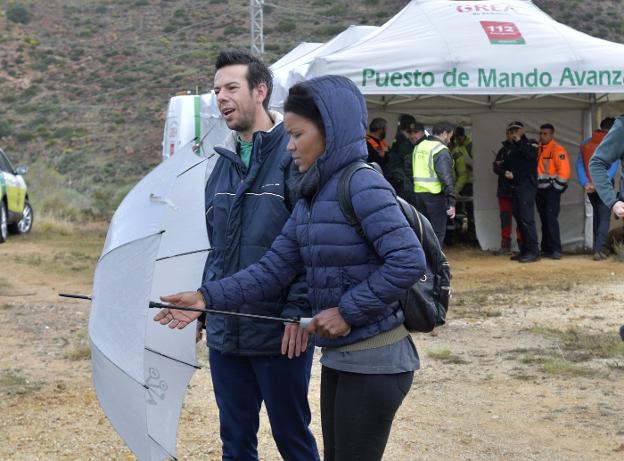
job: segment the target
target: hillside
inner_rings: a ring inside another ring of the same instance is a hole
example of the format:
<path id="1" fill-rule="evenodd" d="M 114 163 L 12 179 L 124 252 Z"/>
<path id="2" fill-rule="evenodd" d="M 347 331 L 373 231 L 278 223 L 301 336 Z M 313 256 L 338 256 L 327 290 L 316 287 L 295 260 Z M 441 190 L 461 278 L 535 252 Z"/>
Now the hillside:
<path id="1" fill-rule="evenodd" d="M 44 210 L 73 219 L 97 217 L 110 213 L 131 185 L 160 160 L 163 117 L 169 97 L 181 90 L 205 92 L 210 90 L 213 58 L 221 47 L 249 48 L 248 0 L 4 0 L 0 6 L 0 144 L 16 163 L 27 163 L 32 167 L 28 177 L 35 210 Z M 325 41 L 351 24 L 380 25 L 408 3 L 404 0 L 333 1 L 329 0 L 274 0 L 264 6 L 266 61 L 273 62 L 301 41 Z M 598 37 L 624 43 L 623 1 L 542 0 L 535 3 L 560 21 Z"/>

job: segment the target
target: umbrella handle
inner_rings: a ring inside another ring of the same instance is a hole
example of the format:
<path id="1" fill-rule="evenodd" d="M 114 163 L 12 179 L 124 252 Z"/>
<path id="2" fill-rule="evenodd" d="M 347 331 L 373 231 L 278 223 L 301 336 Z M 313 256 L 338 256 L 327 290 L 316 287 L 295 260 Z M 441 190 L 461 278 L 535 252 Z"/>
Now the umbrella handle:
<path id="1" fill-rule="evenodd" d="M 312 322 L 313 318 L 305 317 L 299 319 L 299 326 L 302 328 L 307 328 L 311 322 Z M 348 330 L 341 335 L 341 337 L 343 337 L 347 336 L 351 332 L 351 328 L 348 329 Z"/>

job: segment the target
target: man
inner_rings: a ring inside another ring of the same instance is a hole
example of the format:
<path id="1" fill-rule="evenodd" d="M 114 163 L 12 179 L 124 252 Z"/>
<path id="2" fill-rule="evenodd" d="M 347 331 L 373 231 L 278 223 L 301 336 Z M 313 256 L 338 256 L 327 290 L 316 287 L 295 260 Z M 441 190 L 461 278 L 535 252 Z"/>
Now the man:
<path id="1" fill-rule="evenodd" d="M 453 219 L 455 215 L 455 198 L 453 174 L 453 162 L 447 146 L 452 136 L 454 127 L 449 122 L 439 122 L 434 125 L 432 131 L 433 135 L 420 142 L 413 150 L 412 161 L 415 207 L 426 216 L 431 223 L 440 243 L 444 242 L 447 218 Z"/>
<path id="2" fill-rule="evenodd" d="M 220 155 L 206 186 L 206 221 L 212 249 L 207 259 L 204 276 L 205 281 L 220 280 L 259 260 L 269 248 L 289 216 L 293 201 L 286 186 L 292 160 L 287 149 L 288 138 L 279 113 L 267 111 L 272 88 L 272 75 L 264 63 L 244 51 L 221 51 L 216 60 L 214 86 L 219 109 L 231 133 L 225 141 L 225 148 L 215 148 Z M 308 428 L 311 418 L 307 397 L 313 351 L 313 346 L 306 349 L 307 333 L 297 327 L 230 316 L 208 315 L 206 325 L 210 370 L 220 418 L 220 431 L 224 460 L 258 460 L 257 435 L 260 408 L 264 401 L 275 441 L 282 458 L 288 460 L 319 460 L 315 439 Z M 311 316 L 311 309 L 307 300 L 307 288 L 301 277 L 278 299 L 250 306 L 240 305 L 239 312 L 288 317 Z M 170 313 L 164 308 L 154 319 L 161 320 Z M 187 313 L 189 322 L 198 317 L 193 313 Z M 169 326 L 182 328 L 177 319 Z M 279 354 L 287 351 L 289 358 Z M 295 342 L 302 345 L 293 349 Z"/>
<path id="3" fill-rule="evenodd" d="M 454 173 L 454 189 L 459 199 L 466 197 L 459 204 L 457 211 L 466 220 L 467 228 L 462 236 L 463 240 L 468 242 L 476 236 L 476 232 L 474 228 L 474 212 L 472 199 L 473 193 L 473 170 L 472 141 L 470 137 L 466 135 L 465 128 L 458 125 L 455 129 L 449 145 L 449 150 L 453 159 Z M 447 229 L 457 229 L 454 220 L 449 219 L 447 225 Z M 453 243 L 453 234 L 447 233 L 446 237 L 449 244 Z"/>
<path id="4" fill-rule="evenodd" d="M 567 188 L 570 175 L 570 166 L 568 154 L 564 147 L 557 143 L 554 139 L 554 126 L 550 124 L 543 124 L 540 128 L 540 139 L 537 168 L 538 182 L 538 190 L 536 198 L 537 207 L 541 222 L 542 235 L 541 248 L 542 254 L 546 257 L 557 260 L 561 259 L 561 243 L 558 219 L 560 208 L 561 195 Z"/>
<path id="5" fill-rule="evenodd" d="M 385 140 L 386 135 L 387 121 L 382 118 L 374 118 L 369 125 L 369 132 L 366 137 L 368 152 L 368 158 L 367 160 L 369 163 L 374 162 L 380 165 L 383 169 L 388 161 L 388 155 L 389 148 Z"/>
<path id="6" fill-rule="evenodd" d="M 497 191 L 497 195 L 499 206 L 499 212 L 501 224 L 501 244 L 499 249 L 494 253 L 498 255 L 511 255 L 511 238 L 513 207 L 513 181 L 505 177 L 505 172 L 504 165 L 507 159 L 511 155 L 512 149 L 512 142 L 511 129 L 506 129 L 506 140 L 502 142 L 503 145 L 497 154 L 493 163 L 493 171 L 498 176 Z M 516 239 L 519 247 L 522 248 L 522 238 L 519 225 L 517 223 L 516 230 Z"/>
<path id="7" fill-rule="evenodd" d="M 399 118 L 396 136 L 389 153 L 389 159 L 384 172 L 386 178 L 394 188 L 398 195 L 412 203 L 413 203 L 413 193 L 412 170 L 411 164 L 414 147 L 425 137 L 425 130 L 423 125 L 415 120 L 413 116 L 406 114 L 402 114 Z"/>
<path id="8" fill-rule="evenodd" d="M 624 219 L 624 195 L 621 189 L 618 197 L 609 176 L 609 170 L 615 162 L 619 160 L 624 162 L 624 113 L 618 117 L 589 162 L 589 167 L 594 186 L 599 196 L 605 205 L 620 219 Z M 619 328 L 620 338 L 624 341 L 624 324 Z M 621 171 L 620 188 L 624 183 L 624 171 Z"/>
<path id="9" fill-rule="evenodd" d="M 449 149 L 454 162 L 455 182 L 455 190 L 458 195 L 472 196 L 473 170 L 472 145 L 472 141 L 470 137 L 466 135 L 465 128 L 461 126 L 457 126 L 454 131 L 451 143 Z"/>
<path id="10" fill-rule="evenodd" d="M 522 122 L 514 121 L 509 124 L 507 128 L 510 134 L 510 151 L 503 164 L 505 178 L 511 181 L 513 186 L 512 199 L 512 205 L 513 215 L 519 227 L 522 238 L 519 254 L 511 257 L 512 260 L 516 260 L 521 263 L 528 263 L 538 261 L 540 256 L 534 217 L 535 203 L 535 198 L 537 191 L 537 164 L 538 146 L 535 141 L 527 139 L 524 133 L 524 126 Z"/>
<path id="11" fill-rule="evenodd" d="M 603 119 L 600 125 L 600 129 L 594 131 L 591 137 L 582 142 L 577 159 L 576 166 L 579 182 L 586 192 L 592 207 L 593 213 L 593 236 L 594 240 L 593 247 L 593 259 L 598 261 L 607 259 L 608 255 L 607 242 L 610 220 L 610 210 L 601 200 L 593 183 L 591 174 L 589 170 L 589 163 L 597 148 L 613 125 L 616 120 L 612 117 L 608 117 Z M 615 161 L 611 166 L 609 170 L 609 177 L 612 183 L 619 162 Z"/>

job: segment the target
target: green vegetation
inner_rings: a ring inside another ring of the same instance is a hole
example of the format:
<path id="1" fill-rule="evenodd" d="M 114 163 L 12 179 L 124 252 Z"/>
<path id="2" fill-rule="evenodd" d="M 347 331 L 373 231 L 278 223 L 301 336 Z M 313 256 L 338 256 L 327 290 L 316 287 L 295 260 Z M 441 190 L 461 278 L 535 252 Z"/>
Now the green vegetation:
<path id="1" fill-rule="evenodd" d="M 0 394 L 11 396 L 18 395 L 25 395 L 34 392 L 40 388 L 42 384 L 28 379 L 21 369 L 5 369 L 0 371 Z"/>
<path id="2" fill-rule="evenodd" d="M 441 361 L 448 364 L 465 364 L 470 363 L 459 356 L 453 354 L 450 349 L 443 348 L 445 349 L 429 350 L 426 352 L 428 357 Z"/>
<path id="3" fill-rule="evenodd" d="M 31 20 L 31 14 L 25 7 L 18 5 L 14 5 L 9 7 L 6 13 L 6 18 L 15 23 L 28 24 Z"/>

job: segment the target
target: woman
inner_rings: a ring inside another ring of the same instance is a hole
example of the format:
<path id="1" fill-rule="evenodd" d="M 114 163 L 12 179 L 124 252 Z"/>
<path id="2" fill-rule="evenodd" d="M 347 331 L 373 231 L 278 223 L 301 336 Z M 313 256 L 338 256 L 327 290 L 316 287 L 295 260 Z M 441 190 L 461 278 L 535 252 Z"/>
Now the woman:
<path id="1" fill-rule="evenodd" d="M 350 192 L 355 212 L 361 223 L 366 240 L 350 225 L 339 208 L 337 188 L 343 169 L 351 163 L 366 160 L 365 130 L 367 113 L 363 97 L 353 83 L 343 77 L 325 76 L 292 86 L 285 104 L 285 126 L 291 137 L 288 147 L 300 175 L 296 185 L 301 198 L 271 249 L 259 262 L 225 279 L 206 283 L 197 291 L 162 297 L 163 301 L 185 306 L 235 310 L 240 305 L 280 293 L 305 266 L 310 302 L 316 314 L 307 331 L 318 335 L 316 344 L 322 347 L 321 411 L 325 461 L 378 460 L 382 458 L 395 414 L 412 383 L 414 370 L 419 368 L 418 354 L 403 323 L 403 313 L 397 300 L 425 271 L 425 260 L 421 246 L 398 206 L 390 186 L 380 174 L 368 169 L 356 171 L 350 183 Z M 164 309 L 154 319 L 173 328 L 183 328 L 197 317 L 192 313 Z M 299 335 L 281 348 L 283 353 L 298 354 L 305 346 L 304 335 Z"/>

